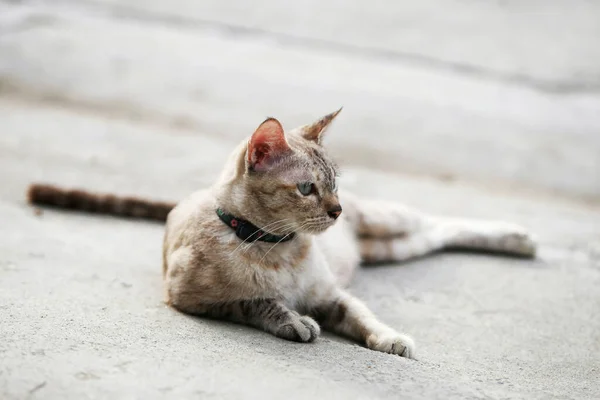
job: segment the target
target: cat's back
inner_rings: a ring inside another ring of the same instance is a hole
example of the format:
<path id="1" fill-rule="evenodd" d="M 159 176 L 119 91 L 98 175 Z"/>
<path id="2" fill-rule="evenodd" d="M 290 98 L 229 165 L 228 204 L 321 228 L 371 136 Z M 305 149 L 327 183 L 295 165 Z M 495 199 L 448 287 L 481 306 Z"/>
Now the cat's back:
<path id="1" fill-rule="evenodd" d="M 215 200 L 209 189 L 196 191 L 178 203 L 169 214 L 167 218 L 163 245 L 165 268 L 166 269 L 168 256 L 182 246 L 186 246 L 203 241 L 201 236 L 208 232 L 215 230 L 221 227 L 214 211 L 215 207 Z"/>
<path id="2" fill-rule="evenodd" d="M 167 218 L 166 225 L 167 232 L 175 234 L 181 230 L 189 221 L 193 220 L 197 221 L 202 218 L 205 213 L 212 207 L 215 202 L 215 198 L 211 195 L 211 191 L 207 189 L 203 189 L 193 193 L 178 203 L 169 214 Z"/>

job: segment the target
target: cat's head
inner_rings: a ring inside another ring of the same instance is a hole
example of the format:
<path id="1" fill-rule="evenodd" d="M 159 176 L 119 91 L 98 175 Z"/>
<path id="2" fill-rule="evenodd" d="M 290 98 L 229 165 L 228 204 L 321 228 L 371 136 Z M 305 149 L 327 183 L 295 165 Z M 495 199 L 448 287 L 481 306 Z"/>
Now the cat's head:
<path id="1" fill-rule="evenodd" d="M 256 130 L 247 142 L 243 165 L 244 171 L 240 171 L 244 202 L 244 213 L 249 220 L 269 232 L 277 234 L 285 234 L 291 232 L 319 233 L 332 226 L 342 210 L 337 193 L 337 185 L 338 167 L 330 157 L 322 145 L 323 134 L 333 120 L 339 113 L 341 109 L 323 117 L 314 123 L 297 128 L 286 133 L 278 120 L 271 118 L 264 121 Z"/>

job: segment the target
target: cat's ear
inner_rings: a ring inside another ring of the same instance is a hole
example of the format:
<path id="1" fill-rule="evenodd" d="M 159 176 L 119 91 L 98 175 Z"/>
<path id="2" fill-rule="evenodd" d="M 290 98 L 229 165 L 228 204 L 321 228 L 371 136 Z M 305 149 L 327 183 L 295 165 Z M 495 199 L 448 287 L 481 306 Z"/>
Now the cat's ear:
<path id="1" fill-rule="evenodd" d="M 298 133 L 303 137 L 308 140 L 310 140 L 320 144 L 324 133 L 331 123 L 335 118 L 342 110 L 342 107 L 340 109 L 327 115 L 323 117 L 317 121 L 311 124 L 303 126 L 298 129 Z"/>
<path id="2" fill-rule="evenodd" d="M 248 165 L 251 170 L 262 171 L 269 169 L 275 162 L 287 153 L 290 149 L 285 137 L 283 127 L 277 119 L 273 118 L 268 118 L 258 127 L 249 140 L 247 148 L 247 159 Z"/>

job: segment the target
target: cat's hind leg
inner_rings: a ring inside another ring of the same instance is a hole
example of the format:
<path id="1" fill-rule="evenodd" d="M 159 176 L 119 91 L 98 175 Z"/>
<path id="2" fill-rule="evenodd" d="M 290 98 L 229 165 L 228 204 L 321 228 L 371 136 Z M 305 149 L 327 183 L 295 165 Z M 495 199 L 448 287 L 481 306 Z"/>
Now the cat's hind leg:
<path id="1" fill-rule="evenodd" d="M 456 249 L 495 252 L 524 257 L 534 257 L 536 250 L 535 243 L 528 233 L 519 226 L 495 221 L 479 221 L 464 219 L 448 219 L 440 218 L 432 226 L 422 230 L 410 232 L 400 236 L 380 237 L 371 237 L 363 236 L 358 239 L 361 257 L 364 263 L 375 263 L 393 261 L 402 261 L 422 256 L 445 249 Z"/>
<path id="2" fill-rule="evenodd" d="M 344 208 L 358 238 L 362 262 L 373 263 L 391 261 L 401 261 L 426 255 L 438 251 L 451 248 L 496 252 L 520 256 L 531 257 L 535 255 L 536 245 L 530 234 L 523 228 L 517 225 L 499 221 L 477 220 L 473 219 L 438 217 L 425 214 L 396 203 L 384 201 L 362 200 L 350 195 L 343 198 L 347 200 Z"/>

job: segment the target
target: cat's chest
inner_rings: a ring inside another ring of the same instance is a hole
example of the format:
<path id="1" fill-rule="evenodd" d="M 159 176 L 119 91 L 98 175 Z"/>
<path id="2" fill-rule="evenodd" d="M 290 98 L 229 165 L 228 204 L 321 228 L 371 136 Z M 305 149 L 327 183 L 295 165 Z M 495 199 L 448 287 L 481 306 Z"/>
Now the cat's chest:
<path id="1" fill-rule="evenodd" d="M 254 283 L 259 291 L 270 296 L 275 296 L 293 302 L 299 301 L 320 282 L 325 283 L 333 281 L 325 258 L 318 247 L 313 245 L 311 239 L 300 243 L 287 243 L 278 249 L 274 248 L 270 251 L 272 245 L 268 246 L 257 247 L 252 254 L 238 261 L 240 270 L 244 270 L 248 280 Z"/>

